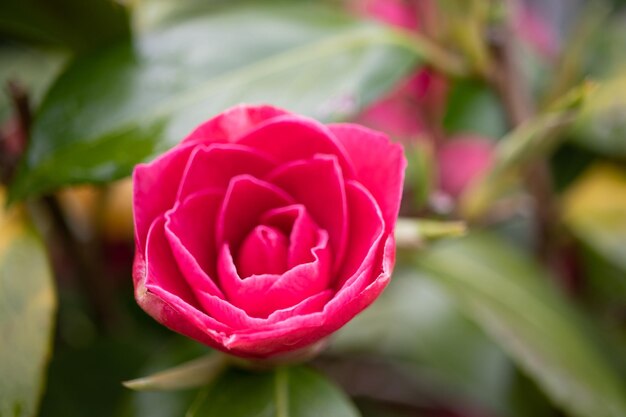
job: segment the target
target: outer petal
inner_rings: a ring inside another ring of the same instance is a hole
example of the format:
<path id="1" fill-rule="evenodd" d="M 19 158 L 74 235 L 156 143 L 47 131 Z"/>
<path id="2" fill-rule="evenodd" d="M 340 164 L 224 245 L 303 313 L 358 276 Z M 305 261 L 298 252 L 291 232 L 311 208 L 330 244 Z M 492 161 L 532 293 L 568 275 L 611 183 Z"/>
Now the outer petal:
<path id="1" fill-rule="evenodd" d="M 324 290 L 305 299 L 296 305 L 275 311 L 268 317 L 262 318 L 250 316 L 242 309 L 232 304 L 228 301 L 209 294 L 203 294 L 199 295 L 200 301 L 211 318 L 216 320 L 223 326 L 228 326 L 231 330 L 227 331 L 229 336 L 241 331 L 249 331 L 253 332 L 257 329 L 263 329 L 274 326 L 276 324 L 294 317 L 307 315 L 321 311 L 327 303 L 332 298 L 333 292 L 330 290 Z M 262 356 L 251 350 L 250 352 L 246 352 L 244 356 Z M 220 349 L 228 351 L 228 347 L 223 346 Z"/>
<path id="2" fill-rule="evenodd" d="M 346 253 L 338 279 L 335 283 L 336 287 L 340 288 L 354 276 L 365 270 L 371 271 L 381 266 L 375 264 L 378 259 L 379 248 L 384 237 L 385 226 L 381 211 L 371 194 L 361 185 L 355 181 L 348 181 L 346 188 L 349 212 L 348 211 L 350 233 Z"/>
<path id="3" fill-rule="evenodd" d="M 312 119 L 291 115 L 274 118 L 260 125 L 254 130 L 237 140 L 239 144 L 246 145 L 270 155 L 279 163 L 284 163 L 296 160 L 308 159 L 317 154 L 335 155 L 345 177 L 352 178 L 354 170 L 343 146 L 333 135 L 326 126 Z"/>
<path id="4" fill-rule="evenodd" d="M 357 180 L 368 189 L 377 201 L 385 220 L 387 233 L 393 231 L 398 214 L 402 195 L 405 168 L 407 163 L 401 145 L 392 143 L 385 135 L 357 125 L 349 124 L 335 124 L 328 127 L 343 145 L 347 151 L 355 170 Z"/>
<path id="5" fill-rule="evenodd" d="M 220 143 L 235 142 L 237 139 L 253 129 L 260 124 L 279 116 L 291 114 L 285 110 L 275 107 L 267 105 L 247 105 L 243 104 L 231 108 L 223 112 L 196 128 L 188 137 L 184 139 L 184 143 Z"/>
<path id="6" fill-rule="evenodd" d="M 215 244 L 216 219 L 222 200 L 222 194 L 214 191 L 206 191 L 189 196 L 184 202 L 177 203 L 174 208 L 165 214 L 165 233 L 171 248 L 173 255 L 184 278 L 196 294 L 200 291 L 223 297 L 222 293 L 213 280 L 216 276 L 217 250 Z"/>
<path id="7" fill-rule="evenodd" d="M 230 333 L 229 327 L 216 321 L 201 311 L 198 302 L 181 275 L 170 252 L 168 243 L 165 237 L 163 228 L 165 220 L 162 216 L 153 223 L 148 236 L 145 253 L 137 251 L 133 271 L 133 276 L 135 284 L 135 294 L 138 304 L 149 314 L 158 321 L 173 330 L 213 347 L 221 347 L 226 332 Z"/>
<path id="8" fill-rule="evenodd" d="M 180 181 L 189 157 L 194 147 L 190 145 L 182 145 L 174 148 L 148 164 L 140 164 L 135 167 L 133 174 L 133 205 L 135 228 L 135 240 L 140 252 L 144 251 L 146 238 L 151 225 L 158 216 L 173 207 Z"/>

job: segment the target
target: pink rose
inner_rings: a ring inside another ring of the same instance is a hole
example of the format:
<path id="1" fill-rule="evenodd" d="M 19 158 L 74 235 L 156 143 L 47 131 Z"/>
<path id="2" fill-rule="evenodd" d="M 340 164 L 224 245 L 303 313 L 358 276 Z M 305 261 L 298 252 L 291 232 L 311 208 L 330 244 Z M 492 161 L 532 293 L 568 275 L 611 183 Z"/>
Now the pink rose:
<path id="1" fill-rule="evenodd" d="M 391 143 L 383 134 L 352 124 L 324 125 L 270 106 L 237 106 L 202 124 L 181 143 L 152 162 L 137 166 L 133 174 L 136 251 L 134 270 L 135 295 L 139 305 L 155 319 L 171 329 L 222 351 L 247 358 L 264 358 L 310 346 L 335 331 L 374 301 L 389 281 L 394 261 L 395 247 L 393 232 L 399 208 L 406 162 L 401 146 Z"/>

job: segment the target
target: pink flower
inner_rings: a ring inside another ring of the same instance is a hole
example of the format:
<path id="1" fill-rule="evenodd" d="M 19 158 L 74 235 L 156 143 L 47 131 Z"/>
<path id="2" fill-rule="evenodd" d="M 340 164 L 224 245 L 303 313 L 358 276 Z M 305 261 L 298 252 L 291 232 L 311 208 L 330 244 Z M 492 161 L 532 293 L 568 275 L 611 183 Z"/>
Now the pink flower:
<path id="1" fill-rule="evenodd" d="M 489 168 L 492 162 L 494 142 L 488 139 L 479 136 L 471 135 L 461 135 L 453 137 L 440 148 L 437 155 L 438 165 L 438 169 L 439 189 L 453 198 L 458 198 L 466 188 Z"/>
<path id="2" fill-rule="evenodd" d="M 353 1 L 349 4 L 356 14 L 373 17 L 382 22 L 395 26 L 410 30 L 416 30 L 420 27 L 420 23 L 418 19 L 418 15 L 417 2 L 413 0 L 412 1 L 400 0 L 351 0 Z"/>
<path id="3" fill-rule="evenodd" d="M 532 50 L 546 58 L 556 58 L 560 48 L 557 34 L 554 29 L 549 25 L 547 20 L 545 19 L 534 10 L 521 2 L 517 3 L 513 3 L 515 7 L 512 21 L 514 31 L 526 45 L 530 46 Z"/>
<path id="4" fill-rule="evenodd" d="M 395 139 L 405 140 L 423 139 L 431 134 L 431 127 L 439 125 L 444 114 L 448 88 L 448 82 L 444 77 L 428 68 L 420 68 L 403 80 L 386 95 L 369 106 L 357 117 L 356 121 L 374 129 L 382 131 L 390 135 Z M 413 31 L 419 32 L 424 24 L 420 20 L 422 11 L 433 10 L 437 7 L 436 2 L 428 0 L 352 0 L 349 4 L 355 14 L 372 18 L 389 25 Z"/>
<path id="5" fill-rule="evenodd" d="M 181 143 L 151 163 L 137 166 L 133 174 L 136 253 L 134 270 L 135 294 L 139 305 L 155 319 L 171 329 L 230 354 L 251 358 L 265 358 L 307 347 L 335 331 L 374 301 L 388 283 L 394 262 L 395 247 L 393 232 L 399 208 L 406 162 L 401 146 L 391 143 L 383 134 L 352 124 L 324 125 L 270 106 L 237 106 L 202 124 Z"/>
<path id="6" fill-rule="evenodd" d="M 399 84 L 385 96 L 368 107 L 356 118 L 357 122 L 374 129 L 382 131 L 397 139 L 416 139 L 428 133 L 432 124 L 438 125 L 443 117 L 448 86 L 447 80 L 443 76 L 428 69 L 421 69 Z"/>

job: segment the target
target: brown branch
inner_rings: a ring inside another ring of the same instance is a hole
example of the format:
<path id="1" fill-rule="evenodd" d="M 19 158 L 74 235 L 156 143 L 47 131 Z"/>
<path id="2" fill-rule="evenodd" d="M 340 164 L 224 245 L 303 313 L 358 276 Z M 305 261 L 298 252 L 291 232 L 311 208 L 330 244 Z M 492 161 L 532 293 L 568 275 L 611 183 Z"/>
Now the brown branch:
<path id="1" fill-rule="evenodd" d="M 35 202 L 44 210 L 52 226 L 51 233 L 47 240 L 50 246 L 60 243 L 60 248 L 63 253 L 63 261 L 70 262 L 71 270 L 78 284 L 89 303 L 98 323 L 106 328 L 111 329 L 118 317 L 113 305 L 113 296 L 111 284 L 104 275 L 101 256 L 97 243 L 93 238 L 81 239 L 76 236 L 56 196 L 52 195 L 44 195 Z"/>
<path id="2" fill-rule="evenodd" d="M 31 122 L 31 117 L 29 109 L 29 101 L 25 90 L 20 84 L 15 81 L 9 81 L 6 86 L 7 92 L 14 108 L 14 116 L 9 119 L 1 128 L 0 133 L 0 182 L 8 185 L 13 177 L 19 161 L 25 149 L 27 133 Z"/>
<path id="3" fill-rule="evenodd" d="M 491 35 L 491 49 L 493 60 L 493 67 L 489 76 L 489 81 L 499 95 L 506 112 L 510 126 L 514 128 L 527 121 L 535 115 L 535 109 L 531 94 L 531 87 L 521 70 L 522 66 L 517 51 L 516 38 L 509 18 L 505 18 L 493 31 Z M 536 218 L 536 232 L 538 240 L 537 255 L 543 262 L 550 263 L 554 253 L 552 249 L 553 237 L 552 228 L 555 218 L 555 206 L 553 196 L 553 184 L 549 166 L 547 160 L 542 158 L 536 161 L 526 168 L 524 177 L 527 190 L 533 198 L 534 202 Z M 504 0 L 509 12 L 504 15 L 510 17 L 511 2 Z"/>

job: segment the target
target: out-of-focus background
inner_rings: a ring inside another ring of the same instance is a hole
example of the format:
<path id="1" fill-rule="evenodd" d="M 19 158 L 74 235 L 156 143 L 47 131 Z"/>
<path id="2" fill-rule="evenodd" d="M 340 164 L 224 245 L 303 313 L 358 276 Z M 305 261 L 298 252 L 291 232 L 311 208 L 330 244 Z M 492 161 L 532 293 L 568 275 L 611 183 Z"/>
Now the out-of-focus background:
<path id="1" fill-rule="evenodd" d="M 0 416 L 95 417 L 139 417 L 202 416 L 203 389 L 159 392 L 133 392 L 120 383 L 206 354 L 210 349 L 167 330 L 142 312 L 133 299 L 131 271 L 134 251 L 130 173 L 133 166 L 171 147 L 200 122 L 239 102 L 270 103 L 326 121 L 353 121 L 385 132 L 404 145 L 409 164 L 398 235 L 398 259 L 394 279 L 379 301 L 334 335 L 328 349 L 311 365 L 343 389 L 365 417 L 625 417 L 626 412 L 626 1 L 348 0 L 287 1 L 189 0 L 3 0 L 0 4 L 0 195 L 4 208 L 0 218 Z M 459 226 L 464 221 L 470 231 L 458 238 Z M 270 408 L 253 415 L 274 415 Z"/>

